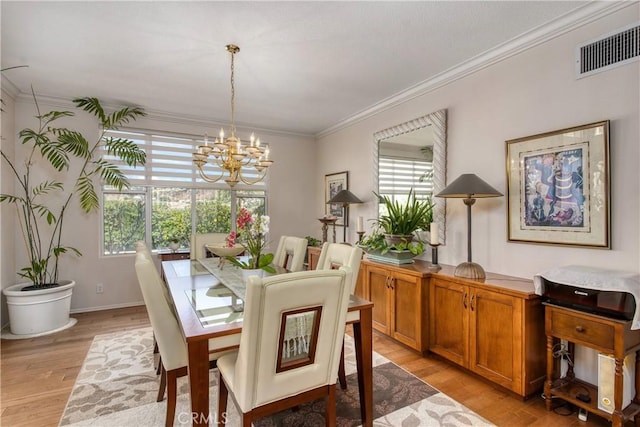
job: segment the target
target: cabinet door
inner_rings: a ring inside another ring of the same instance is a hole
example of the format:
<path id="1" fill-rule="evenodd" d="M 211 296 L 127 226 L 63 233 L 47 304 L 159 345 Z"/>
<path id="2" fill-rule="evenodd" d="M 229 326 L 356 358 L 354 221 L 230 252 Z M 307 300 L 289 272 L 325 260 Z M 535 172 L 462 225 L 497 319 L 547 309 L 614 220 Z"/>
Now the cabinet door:
<path id="1" fill-rule="evenodd" d="M 522 300 L 511 296 L 490 291 L 471 288 L 472 296 L 469 304 L 470 316 L 470 340 L 469 369 L 499 384 L 520 394 L 522 386 L 522 343 L 523 337 L 522 320 Z"/>
<path id="2" fill-rule="evenodd" d="M 468 287 L 459 284 L 437 279 L 431 279 L 429 300 L 430 308 L 430 344 L 429 349 L 433 352 L 462 366 L 467 367 L 468 354 L 469 304 L 470 299 Z"/>
<path id="3" fill-rule="evenodd" d="M 395 339 L 419 351 L 423 351 L 422 329 L 424 321 L 421 317 L 422 311 L 422 280 L 414 276 L 395 273 L 391 276 L 390 286 L 391 302 L 391 309 L 390 336 Z"/>
<path id="4" fill-rule="evenodd" d="M 389 271 L 385 269 L 368 266 L 366 270 L 366 279 L 368 282 L 369 296 L 369 300 L 374 303 L 372 316 L 373 320 L 373 328 L 374 328 L 389 335 L 389 287 Z"/>

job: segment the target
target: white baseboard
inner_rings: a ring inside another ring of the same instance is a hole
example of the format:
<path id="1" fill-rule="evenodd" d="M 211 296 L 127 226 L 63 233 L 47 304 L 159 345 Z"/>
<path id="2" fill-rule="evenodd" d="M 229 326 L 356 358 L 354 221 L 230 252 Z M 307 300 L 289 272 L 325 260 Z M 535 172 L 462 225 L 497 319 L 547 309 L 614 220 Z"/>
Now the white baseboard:
<path id="1" fill-rule="evenodd" d="M 70 314 L 84 313 L 89 312 L 100 311 L 112 309 L 131 307 L 144 305 L 144 301 L 139 301 L 141 302 L 136 302 L 117 304 L 105 306 L 92 307 L 82 308 L 77 308 L 70 310 Z"/>

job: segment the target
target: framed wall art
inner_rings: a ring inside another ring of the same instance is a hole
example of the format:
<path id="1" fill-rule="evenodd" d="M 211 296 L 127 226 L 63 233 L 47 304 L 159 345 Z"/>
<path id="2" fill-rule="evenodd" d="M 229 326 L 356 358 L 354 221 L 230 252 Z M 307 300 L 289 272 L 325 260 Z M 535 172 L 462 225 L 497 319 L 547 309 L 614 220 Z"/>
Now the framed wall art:
<path id="1" fill-rule="evenodd" d="M 348 189 L 348 171 L 341 172 L 325 175 L 325 214 L 331 216 L 337 217 L 338 219 L 335 224 L 338 226 L 344 226 L 345 221 L 342 204 L 336 203 L 326 203 L 340 191 Z"/>
<path id="2" fill-rule="evenodd" d="M 506 141 L 506 149 L 508 241 L 604 248 L 611 248 L 610 235 L 610 195 L 609 120 Z"/>

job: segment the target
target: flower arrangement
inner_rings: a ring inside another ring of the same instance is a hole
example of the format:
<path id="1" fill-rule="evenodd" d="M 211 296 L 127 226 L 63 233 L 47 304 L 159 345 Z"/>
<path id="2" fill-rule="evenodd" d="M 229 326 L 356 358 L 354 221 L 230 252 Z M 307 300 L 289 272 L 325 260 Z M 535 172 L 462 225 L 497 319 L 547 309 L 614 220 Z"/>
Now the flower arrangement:
<path id="1" fill-rule="evenodd" d="M 243 245 L 250 258 L 246 261 L 240 260 L 234 257 L 225 257 L 231 263 L 243 269 L 261 269 L 271 273 L 276 273 L 275 269 L 270 265 L 273 261 L 275 255 L 271 253 L 263 253 L 267 243 L 266 236 L 269 230 L 269 224 L 270 220 L 269 216 L 263 215 L 258 215 L 254 218 L 252 214 L 247 209 L 242 208 L 239 213 L 236 220 L 236 231 L 232 231 L 226 238 L 227 247 L 233 247 L 237 244 Z"/>

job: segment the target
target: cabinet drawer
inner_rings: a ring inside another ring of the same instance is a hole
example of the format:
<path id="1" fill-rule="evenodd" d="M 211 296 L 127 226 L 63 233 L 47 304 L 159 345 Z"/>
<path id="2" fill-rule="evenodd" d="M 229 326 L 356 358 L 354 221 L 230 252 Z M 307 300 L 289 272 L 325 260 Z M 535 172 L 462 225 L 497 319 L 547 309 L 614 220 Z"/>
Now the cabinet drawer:
<path id="1" fill-rule="evenodd" d="M 551 335 L 557 336 L 578 343 L 584 343 L 588 345 L 592 345 L 613 352 L 615 331 L 613 325 L 609 324 L 605 324 L 597 321 L 578 317 L 570 313 L 552 310 L 551 315 Z"/>

